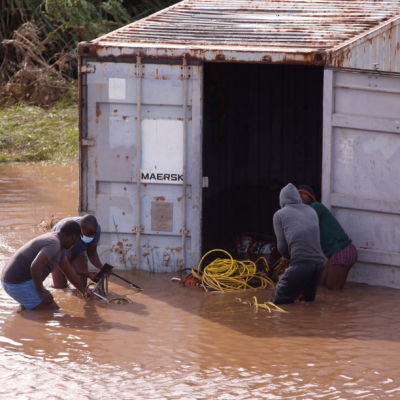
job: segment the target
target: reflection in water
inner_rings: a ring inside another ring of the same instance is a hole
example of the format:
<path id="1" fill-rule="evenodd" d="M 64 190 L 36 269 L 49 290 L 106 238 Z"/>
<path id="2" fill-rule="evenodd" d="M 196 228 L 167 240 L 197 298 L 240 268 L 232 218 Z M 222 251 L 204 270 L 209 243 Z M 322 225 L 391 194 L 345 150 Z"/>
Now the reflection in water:
<path id="1" fill-rule="evenodd" d="M 0 398 L 11 399 L 269 399 L 400 399 L 400 389 L 397 360 L 400 349 L 400 321 L 397 310 L 399 291 L 358 285 L 348 285 L 343 294 L 321 290 L 317 302 L 310 305 L 285 306 L 288 314 L 256 312 L 243 302 L 254 296 L 253 292 L 220 294 L 204 293 L 199 289 L 182 287 L 170 281 L 170 275 L 156 275 L 143 272 L 123 273 L 146 290 L 137 295 L 120 281 L 111 282 L 111 292 L 129 296 L 134 303 L 125 305 L 106 305 L 96 298 L 86 302 L 71 289 L 52 291 L 61 308 L 56 312 L 16 312 L 17 305 L 0 290 L 0 372 L 2 379 Z M 0 267 L 4 265 L 14 249 L 41 232 L 36 227 L 40 221 L 54 214 L 59 218 L 77 213 L 77 171 L 75 166 L 3 165 L 0 169 L 0 196 L 1 200 L 0 231 Z M 259 301 L 266 301 L 270 292 L 258 292 Z"/>

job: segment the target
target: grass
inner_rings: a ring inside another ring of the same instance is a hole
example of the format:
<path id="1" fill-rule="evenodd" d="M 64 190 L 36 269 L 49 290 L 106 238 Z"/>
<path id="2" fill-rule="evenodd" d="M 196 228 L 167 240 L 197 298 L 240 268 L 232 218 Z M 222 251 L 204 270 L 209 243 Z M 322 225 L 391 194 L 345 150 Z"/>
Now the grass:
<path id="1" fill-rule="evenodd" d="M 66 104 L 61 102 L 49 109 L 44 109 L 40 107 L 23 104 L 0 107 L 0 162 L 25 162 L 46 161 L 59 162 L 73 160 L 77 158 L 78 146 L 78 109 L 76 104 Z"/>

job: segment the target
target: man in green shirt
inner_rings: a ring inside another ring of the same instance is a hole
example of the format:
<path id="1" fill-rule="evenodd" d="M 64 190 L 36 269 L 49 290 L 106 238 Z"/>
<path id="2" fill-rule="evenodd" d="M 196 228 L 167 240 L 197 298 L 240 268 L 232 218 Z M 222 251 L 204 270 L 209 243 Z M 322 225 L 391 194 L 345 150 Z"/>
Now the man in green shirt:
<path id="1" fill-rule="evenodd" d="M 321 203 L 317 201 L 314 191 L 311 186 L 305 185 L 301 185 L 297 188 L 304 204 L 310 205 L 316 212 L 319 218 L 321 247 L 328 260 L 323 274 L 321 278 L 321 283 L 331 290 L 341 290 L 345 284 L 349 271 L 357 260 L 357 251 L 351 240 L 331 212 Z"/>

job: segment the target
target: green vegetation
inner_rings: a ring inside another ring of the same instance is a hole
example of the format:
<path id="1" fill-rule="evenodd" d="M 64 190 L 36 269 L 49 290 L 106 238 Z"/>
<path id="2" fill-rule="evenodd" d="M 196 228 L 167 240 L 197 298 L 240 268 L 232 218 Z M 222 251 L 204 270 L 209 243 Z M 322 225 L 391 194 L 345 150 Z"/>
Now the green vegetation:
<path id="1" fill-rule="evenodd" d="M 77 158 L 78 139 L 78 112 L 76 104 L 58 102 L 52 108 L 47 110 L 37 106 L 33 106 L 26 104 L 21 104 L 0 107 L 0 162 L 35 161 L 53 161 L 58 162 L 70 160 Z"/>
<path id="2" fill-rule="evenodd" d="M 76 49 L 78 42 L 93 39 L 175 3 L 178 0 L 24 0 L 0 0 L 0 87 L 12 82 L 13 88 L 5 88 L 5 93 L 11 92 L 12 99 L 18 92 L 15 88 L 19 83 L 22 87 L 20 91 L 24 92 L 24 88 L 29 74 L 33 72 L 35 76 L 41 69 L 41 82 L 37 82 L 29 76 L 29 85 L 37 83 L 41 87 L 48 77 L 49 80 L 66 81 L 76 78 L 77 58 Z M 26 100 L 30 100 L 29 96 L 21 96 Z"/>
<path id="3" fill-rule="evenodd" d="M 76 159 L 78 143 L 78 114 L 76 100 L 77 55 L 76 50 L 78 42 L 92 39 L 153 13 L 178 1 L 173 0 L 0 0 L 0 162 L 33 161 L 59 161 Z"/>

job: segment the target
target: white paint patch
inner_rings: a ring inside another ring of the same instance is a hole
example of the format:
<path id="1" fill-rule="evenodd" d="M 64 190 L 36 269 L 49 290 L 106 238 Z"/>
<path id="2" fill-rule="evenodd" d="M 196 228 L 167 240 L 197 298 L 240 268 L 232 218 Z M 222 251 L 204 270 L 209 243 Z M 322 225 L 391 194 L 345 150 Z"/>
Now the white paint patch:
<path id="1" fill-rule="evenodd" d="M 109 99 L 118 100 L 125 100 L 126 98 L 126 80 L 121 78 L 109 78 Z"/>

